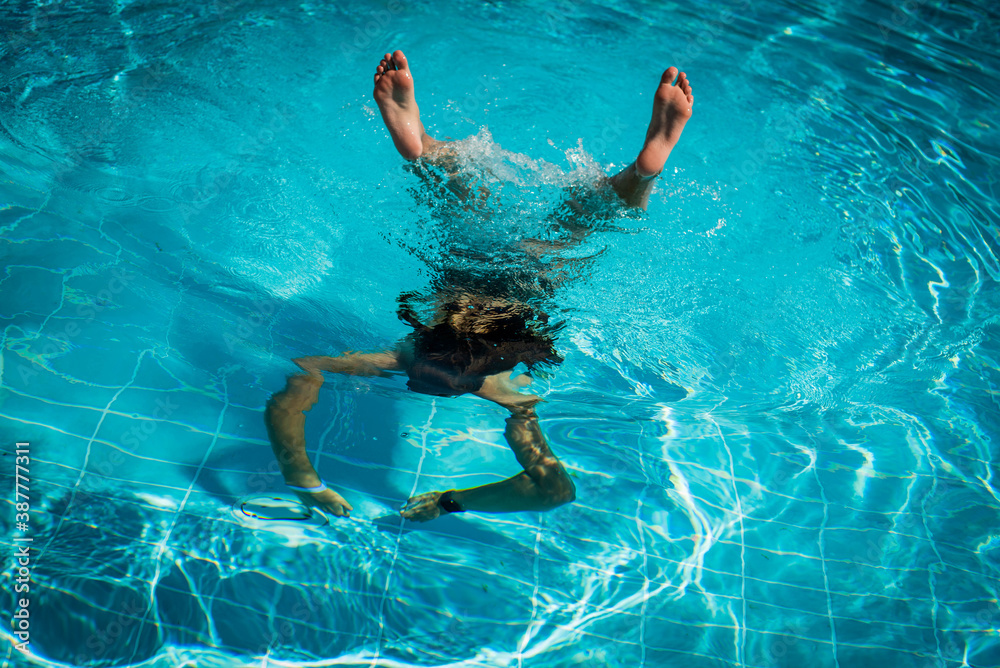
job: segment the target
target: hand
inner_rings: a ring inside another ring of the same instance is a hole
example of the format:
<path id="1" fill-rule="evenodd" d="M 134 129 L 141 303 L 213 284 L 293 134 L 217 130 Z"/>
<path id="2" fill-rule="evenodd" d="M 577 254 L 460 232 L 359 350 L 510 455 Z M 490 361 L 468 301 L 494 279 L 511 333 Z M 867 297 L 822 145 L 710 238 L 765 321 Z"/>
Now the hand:
<path id="1" fill-rule="evenodd" d="M 425 522 L 436 518 L 444 512 L 437 503 L 443 492 L 430 492 L 410 498 L 400 512 L 405 519 L 421 522 Z"/>
<path id="2" fill-rule="evenodd" d="M 315 507 L 339 517 L 350 517 L 350 512 L 354 509 L 345 499 L 336 492 L 330 489 L 328 489 L 315 493 L 295 491 L 299 499 L 308 507 Z"/>

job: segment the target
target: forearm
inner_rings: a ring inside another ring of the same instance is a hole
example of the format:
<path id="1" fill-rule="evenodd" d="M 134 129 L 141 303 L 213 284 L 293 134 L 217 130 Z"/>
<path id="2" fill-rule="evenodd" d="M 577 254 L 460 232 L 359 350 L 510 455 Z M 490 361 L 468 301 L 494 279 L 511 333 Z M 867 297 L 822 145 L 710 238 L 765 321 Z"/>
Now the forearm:
<path id="1" fill-rule="evenodd" d="M 275 429 L 269 429 L 271 445 L 282 475 L 287 482 L 294 485 L 305 487 L 311 487 L 319 484 L 319 478 L 308 457 L 304 437 L 293 431 L 303 432 L 305 428 L 296 428 L 290 426 L 294 420 L 284 420 L 272 416 L 273 422 L 269 422 L 269 427 L 275 422 Z"/>
<path id="2" fill-rule="evenodd" d="M 310 487 L 318 484 L 319 478 L 307 455 L 305 437 L 305 414 L 317 400 L 319 388 L 322 384 L 322 379 L 309 376 L 298 375 L 290 378 L 285 390 L 274 395 L 268 403 L 265 413 L 265 421 L 270 442 L 281 472 L 286 481 L 291 484 L 304 487 Z"/>
<path id="3" fill-rule="evenodd" d="M 452 498 L 465 510 L 492 513 L 500 513 L 524 511 L 543 511 L 562 505 L 529 475 L 525 471 L 507 479 L 499 482 L 452 492 Z"/>
<path id="4" fill-rule="evenodd" d="M 321 373 L 311 373 L 290 376 L 286 387 L 271 398 L 266 406 L 265 421 L 270 442 L 281 472 L 287 484 L 304 489 L 294 490 L 301 501 L 308 506 L 320 508 L 337 516 L 349 517 L 352 506 L 334 490 L 320 487 L 321 480 L 309 459 L 306 451 L 305 432 L 305 413 L 317 402 L 319 390 L 323 383 Z"/>
<path id="5" fill-rule="evenodd" d="M 378 376 L 389 370 L 398 370 L 400 366 L 398 356 L 390 351 L 385 353 L 370 353 L 366 354 L 350 353 L 338 357 L 320 356 L 301 357 L 293 360 L 298 366 L 311 374 L 316 375 L 321 371 L 348 375 L 369 376 Z"/>
<path id="6" fill-rule="evenodd" d="M 465 510 L 497 513 L 538 510 L 548 510 L 575 499 L 575 488 L 565 469 L 550 449 L 542 434 L 536 414 L 532 408 L 517 408 L 506 422 L 505 438 L 525 471 L 499 482 L 453 492 L 452 496 Z"/>

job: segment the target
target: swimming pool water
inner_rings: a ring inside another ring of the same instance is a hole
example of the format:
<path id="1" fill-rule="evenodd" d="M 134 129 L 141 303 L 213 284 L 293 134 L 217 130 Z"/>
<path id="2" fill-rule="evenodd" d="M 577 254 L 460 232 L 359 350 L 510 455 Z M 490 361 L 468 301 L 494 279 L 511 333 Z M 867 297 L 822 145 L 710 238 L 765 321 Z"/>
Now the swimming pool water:
<path id="1" fill-rule="evenodd" d="M 0 254 L 0 410 L 3 546 L 11 554 L 31 536 L 29 652 L 4 624 L 3 661 L 12 666 L 748 666 L 1000 666 L 1000 500 L 998 490 L 1000 278 L 997 8 L 986 2 L 420 2 L 289 3 L 218 0 L 210 3 L 7 3 L 0 11 Z M 671 63 L 685 69 L 695 87 L 695 111 L 644 215 L 621 215 L 586 240 L 546 308 L 564 323 L 557 342 L 566 362 L 535 380 L 542 429 L 577 484 L 577 502 L 545 514 L 472 514 L 404 526 L 391 515 L 411 494 L 497 481 L 518 471 L 502 435 L 504 412 L 476 398 L 435 398 L 406 391 L 404 379 L 330 378 L 306 421 L 310 453 L 320 473 L 355 505 L 352 521 L 266 521 L 239 511 L 246 500 L 286 495 L 266 440 L 261 411 L 301 355 L 387 349 L 408 330 L 394 315 L 399 294 L 428 288 L 439 254 L 538 234 L 563 192 L 628 165 L 641 145 L 659 72 Z M 371 98 L 371 76 L 382 53 L 394 47 L 409 55 L 425 125 L 436 136 L 463 139 L 463 157 L 491 188 L 494 216 L 475 219 L 435 200 L 394 151 Z M 30 442 L 31 517 L 27 532 L 15 526 L 15 442 Z M 4 620 L 15 615 L 18 566 L 9 558 L 4 566 Z"/>

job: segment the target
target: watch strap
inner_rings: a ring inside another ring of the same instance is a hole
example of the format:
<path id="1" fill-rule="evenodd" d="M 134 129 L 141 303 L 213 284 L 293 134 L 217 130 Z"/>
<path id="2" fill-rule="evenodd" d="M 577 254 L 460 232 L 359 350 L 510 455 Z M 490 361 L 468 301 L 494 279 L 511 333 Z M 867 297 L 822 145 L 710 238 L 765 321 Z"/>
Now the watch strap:
<path id="1" fill-rule="evenodd" d="M 465 510 L 456 500 L 452 498 L 452 495 L 455 490 L 450 490 L 441 494 L 438 500 L 438 506 L 447 513 L 465 512 Z"/>

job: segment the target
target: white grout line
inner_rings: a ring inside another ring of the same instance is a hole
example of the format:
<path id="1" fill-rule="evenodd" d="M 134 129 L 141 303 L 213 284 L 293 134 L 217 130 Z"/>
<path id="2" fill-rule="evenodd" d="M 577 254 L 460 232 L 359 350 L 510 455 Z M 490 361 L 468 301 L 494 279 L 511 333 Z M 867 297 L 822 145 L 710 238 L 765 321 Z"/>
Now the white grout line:
<path id="1" fill-rule="evenodd" d="M 532 605 L 532 610 L 527 629 L 518 643 L 517 650 L 517 655 L 518 668 L 523 668 L 523 661 L 524 651 L 532 639 L 545 624 L 546 620 L 536 621 L 539 601 L 539 583 L 540 547 L 542 535 L 542 520 L 540 516 L 536 530 L 534 547 L 533 564 L 533 586 L 531 599 Z"/>
<path id="2" fill-rule="evenodd" d="M 378 632 L 375 644 L 375 652 L 370 664 L 370 668 L 380 664 L 381 645 L 385 627 L 384 610 L 385 601 L 387 597 L 398 555 L 405 520 L 401 520 L 397 533 L 391 563 L 386 577 L 385 586 L 380 601 L 378 611 Z M 426 423 L 422 429 L 421 452 L 412 488 L 408 498 L 412 498 L 418 488 L 421 473 L 427 452 L 427 436 L 436 413 L 437 403 L 436 399 L 431 400 L 431 410 Z"/>
<path id="3" fill-rule="evenodd" d="M 729 459 L 730 479 L 740 526 L 740 545 L 741 567 L 740 571 L 741 593 L 740 597 L 742 605 L 741 620 L 734 620 L 739 628 L 736 640 L 736 662 L 740 665 L 745 664 L 747 620 L 746 576 L 746 550 L 744 520 L 741 498 L 736 483 L 735 467 L 733 455 L 728 442 L 723 434 L 719 424 L 709 418 L 716 428 L 719 437 L 724 447 Z"/>
<path id="4" fill-rule="evenodd" d="M 189 499 L 200 474 L 213 450 L 222 427 L 226 411 L 229 406 L 229 397 L 226 372 L 224 371 L 222 376 L 223 390 L 225 394 L 225 402 L 218 416 L 215 436 L 210 444 L 206 449 L 198 468 L 195 472 L 179 506 L 172 514 L 170 523 L 157 545 L 153 558 L 155 562 L 155 571 L 149 582 L 149 603 L 143 615 L 139 629 L 143 627 L 151 613 L 157 608 L 156 591 L 161 575 L 162 560 L 170 537 L 185 506 Z M 212 638 L 217 637 L 217 632 L 211 626 L 211 619 L 209 619 L 209 631 Z M 139 648 L 137 644 L 133 649 L 133 653 L 129 660 L 130 666 Z M 157 618 L 155 622 L 156 627 L 160 626 L 161 621 Z"/>
<path id="5" fill-rule="evenodd" d="M 929 588 L 932 600 L 931 611 L 931 616 L 937 652 L 939 661 L 943 661 L 941 654 L 942 650 L 938 616 L 939 610 L 939 602 L 937 594 L 937 579 L 933 565 L 927 569 Z M 933 540 L 930 525 L 925 514 L 927 498 L 934 498 L 937 488 L 936 480 L 930 494 L 922 495 L 920 502 L 920 510 L 926 532 L 930 540 L 931 547 L 938 561 L 937 563 L 942 565 L 946 564 Z"/>
<path id="6" fill-rule="evenodd" d="M 646 660 L 646 644 L 645 640 L 648 610 L 650 581 L 649 576 L 649 558 L 645 538 L 647 533 L 643 530 L 646 524 L 640 519 L 643 506 L 642 497 L 637 498 L 636 521 L 640 544 L 642 557 L 642 574 L 643 578 L 642 593 L 642 600 L 639 613 L 640 619 L 639 630 L 640 662 L 638 668 L 644 668 Z M 645 426 L 640 422 L 640 431 L 638 436 L 637 459 L 637 465 L 646 481 L 644 491 L 655 484 L 651 479 L 644 460 L 644 450 L 642 443 L 645 436 Z M 665 426 L 669 428 L 668 423 L 664 422 Z"/>
<path id="7" fill-rule="evenodd" d="M 828 519 L 828 508 L 825 491 L 819 476 L 819 468 L 813 467 L 813 474 L 819 489 L 824 505 L 824 512 L 819 531 L 818 542 L 827 606 L 827 614 L 831 637 L 831 648 L 833 655 L 834 665 L 839 668 L 839 662 L 836 632 L 836 626 L 832 609 L 832 596 L 824 549 L 825 539 L 825 532 Z"/>
<path id="8" fill-rule="evenodd" d="M 329 422 L 326 428 L 318 439 L 312 459 L 315 463 L 315 469 L 322 480 L 322 465 L 324 457 L 324 452 L 327 451 L 326 444 L 328 436 L 335 426 L 344 422 L 347 417 L 353 417 L 353 411 L 350 415 L 346 410 L 342 410 L 341 402 L 337 398 L 338 393 L 334 393 L 334 409 L 332 415 L 329 416 Z"/>
<path id="9" fill-rule="evenodd" d="M 636 517 L 637 523 L 637 531 L 639 536 L 642 553 L 642 573 L 643 577 L 642 592 L 642 601 L 639 613 L 640 618 L 639 629 L 640 660 L 638 668 L 644 668 L 646 659 L 646 647 L 645 638 L 647 618 L 647 611 L 649 596 L 648 555 L 645 540 L 645 532 L 643 529 L 643 524 L 639 518 L 643 506 L 641 497 L 638 501 Z M 640 453 L 640 468 L 641 466 L 641 451 Z"/>
<path id="10" fill-rule="evenodd" d="M 115 393 L 102 412 L 98 423 L 95 427 L 86 447 L 86 451 L 79 475 L 71 490 L 71 495 L 68 507 L 70 507 L 75 499 L 78 489 L 84 477 L 91 452 L 91 448 L 110 409 L 120 395 L 134 383 L 143 359 L 150 350 L 146 349 L 140 352 L 130 380 Z M 58 534 L 66 515 L 62 514 L 49 539 L 39 552 L 37 559 L 41 560 L 46 551 Z"/>

